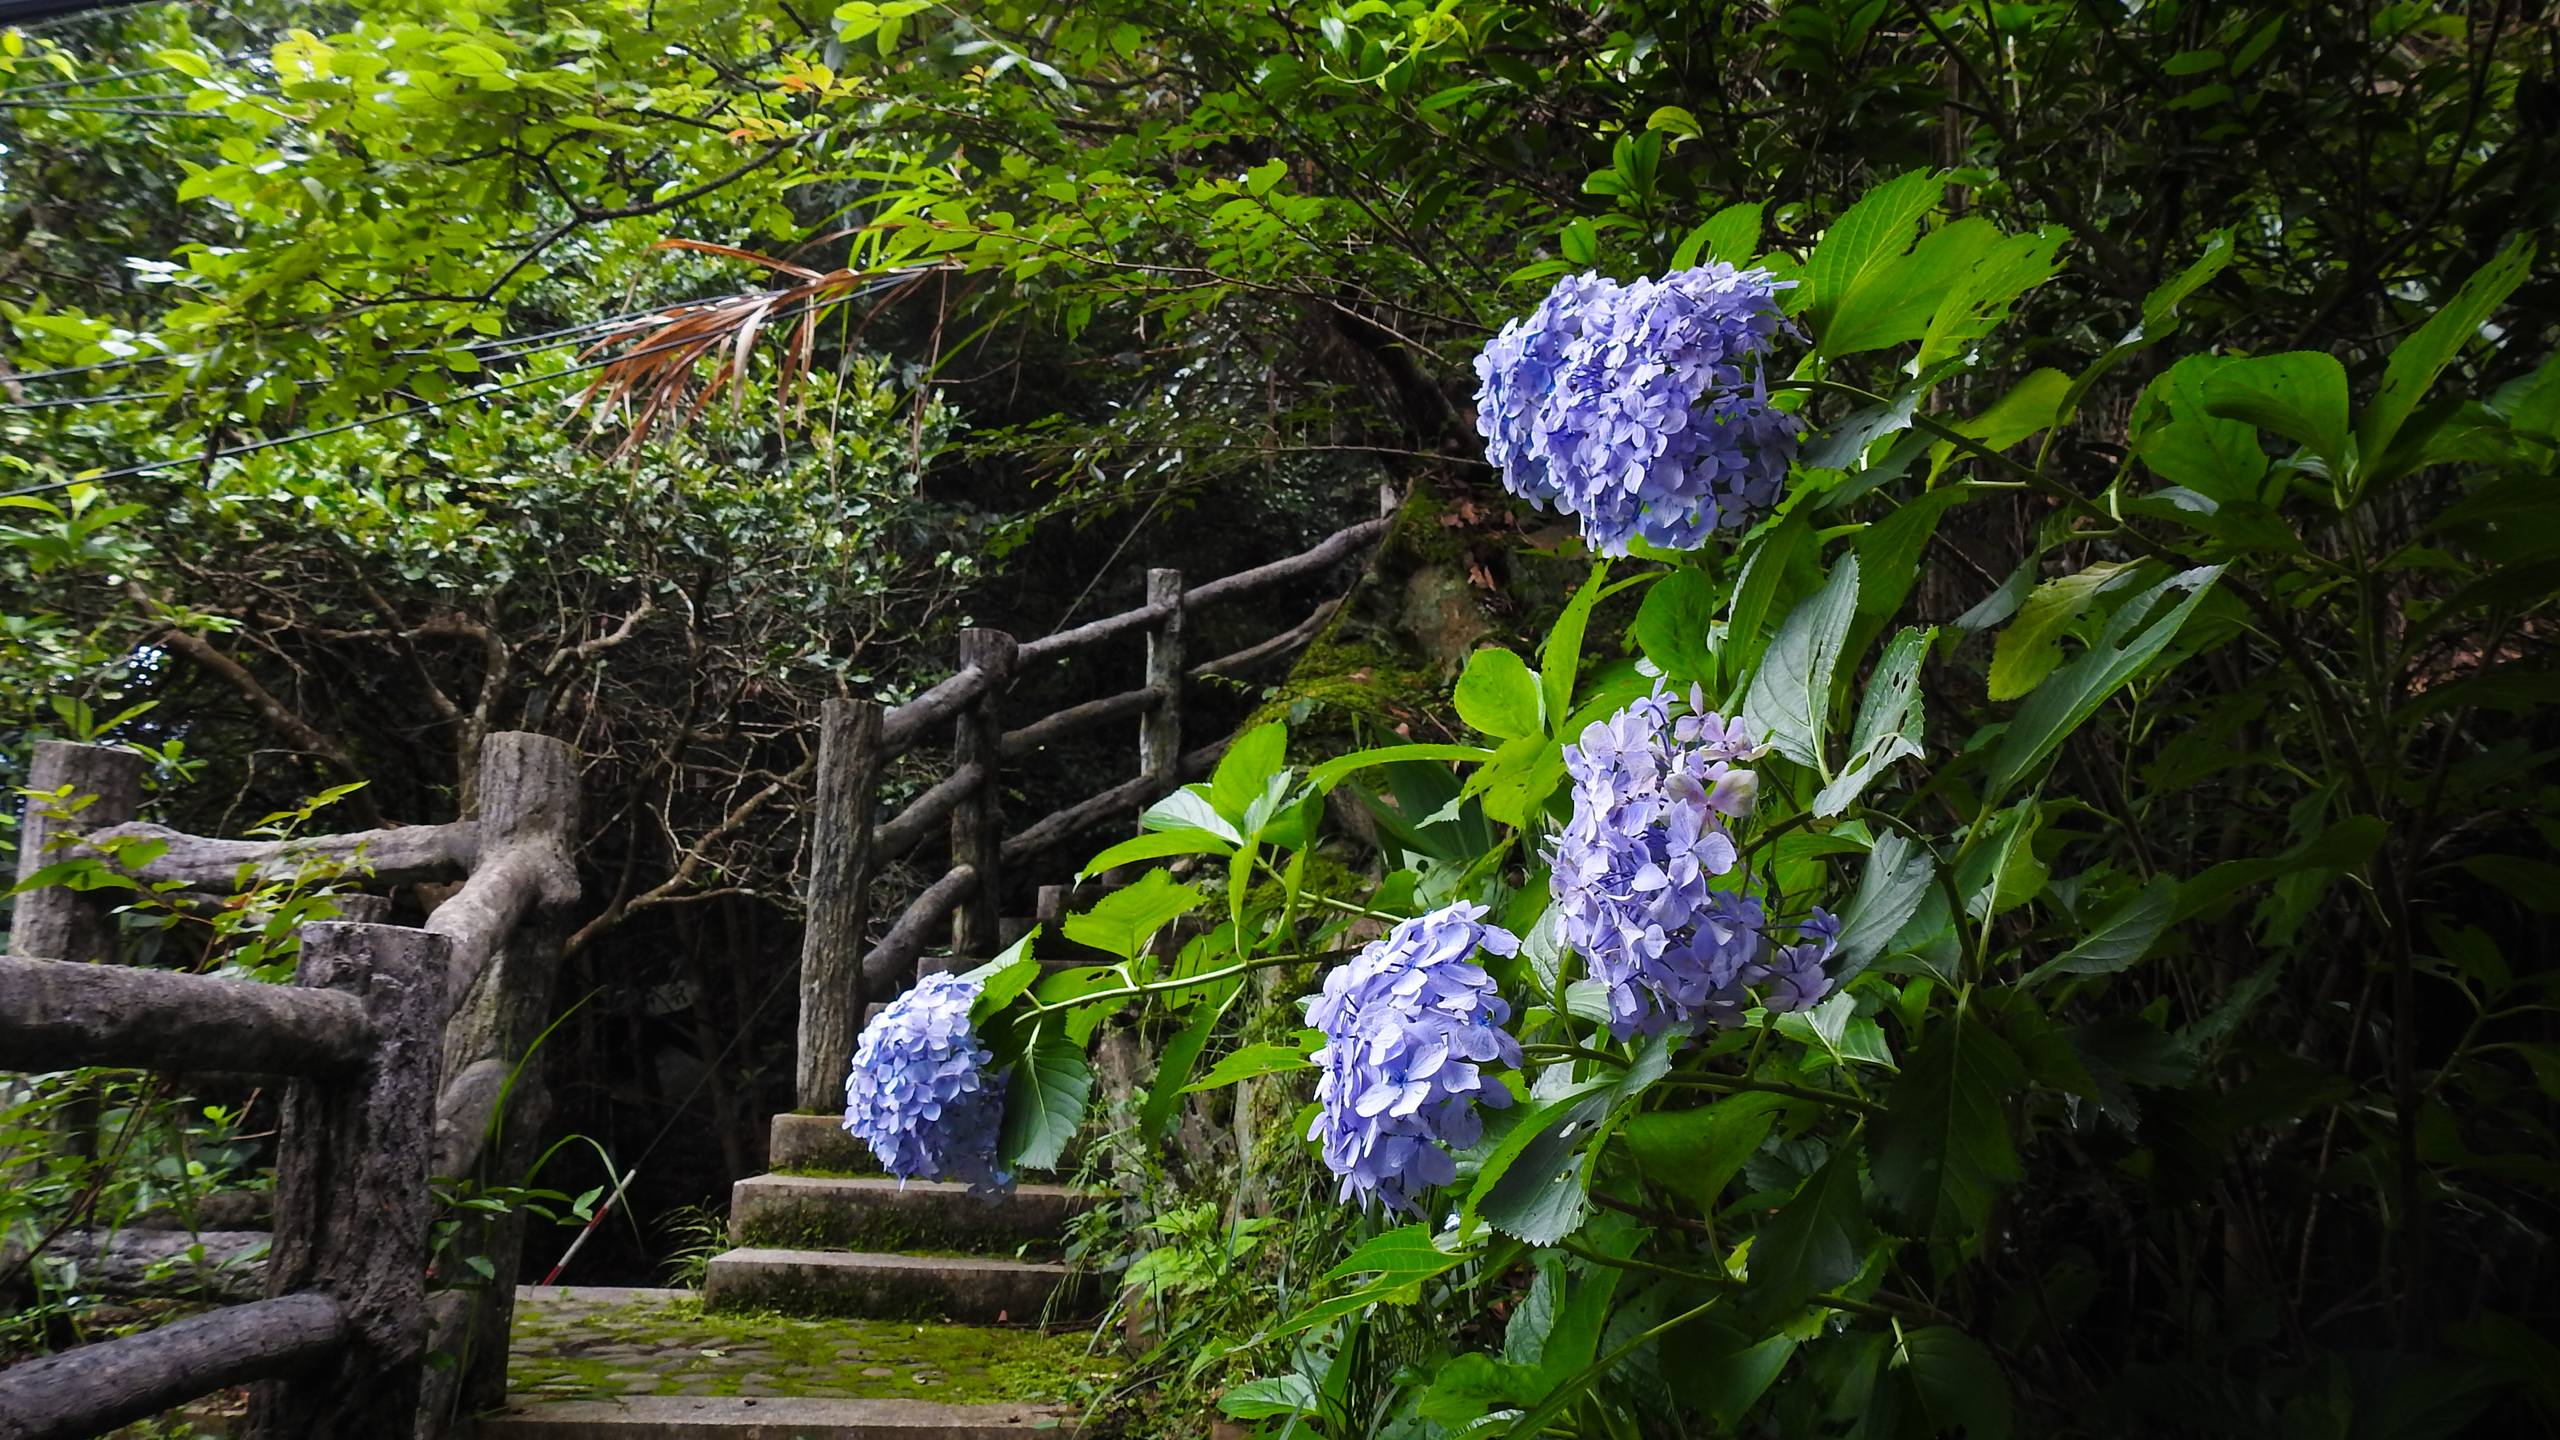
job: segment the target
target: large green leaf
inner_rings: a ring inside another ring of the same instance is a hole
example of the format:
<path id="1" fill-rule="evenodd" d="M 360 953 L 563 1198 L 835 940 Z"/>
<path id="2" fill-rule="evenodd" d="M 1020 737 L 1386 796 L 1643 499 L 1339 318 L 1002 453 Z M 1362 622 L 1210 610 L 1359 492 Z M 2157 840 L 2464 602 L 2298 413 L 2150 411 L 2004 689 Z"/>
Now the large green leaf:
<path id="1" fill-rule="evenodd" d="M 1675 683 L 1713 683 L 1718 670 L 1713 643 L 1714 616 L 1722 600 L 1704 574 L 1694 569 L 1680 568 L 1666 574 L 1647 592 L 1634 628 L 1640 650 Z"/>
<path id="2" fill-rule="evenodd" d="M 2099 562 L 2076 572 L 2042 581 L 2029 595 L 2013 621 L 1998 635 L 1989 671 L 1989 696 L 1996 701 L 2014 700 L 2032 691 L 2062 660 L 2061 638 L 2070 625 L 2101 595 L 2138 577 L 2140 562 Z"/>
<path id="3" fill-rule="evenodd" d="M 1419 1299 L 1424 1283 L 1475 1258 L 1472 1250 L 1442 1247 L 1435 1243 L 1432 1227 L 1417 1223 L 1389 1231 L 1367 1241 L 1323 1276 L 1328 1283 L 1362 1275 L 1369 1277 L 1347 1291 L 1325 1299 L 1290 1317 L 1275 1333 L 1287 1335 L 1315 1328 L 1374 1304 L 1410 1304 Z"/>
<path id="4" fill-rule="evenodd" d="M 1831 321 L 1849 297 L 1911 248 L 1922 216 L 1935 206 L 1947 183 L 1942 176 L 1924 170 L 1909 172 L 1872 188 L 1825 231 L 1803 273 L 1802 302 L 1818 342 L 1826 343 Z"/>
<path id="5" fill-rule="evenodd" d="M 1866 968 L 1917 913 L 1935 875 L 1935 862 L 1926 848 L 1893 830 L 1877 837 L 1856 891 L 1842 913 L 1835 965 L 1835 983 L 1843 986 Z"/>
<path id="6" fill-rule="evenodd" d="M 1503 740 L 1516 740 L 1545 733 L 1545 713 L 1539 682 L 1519 656 L 1507 649 L 1487 646 L 1470 654 L 1453 696 L 1459 716 L 1478 731 Z"/>
<path id="7" fill-rule="evenodd" d="M 2100 921 L 2087 934 L 2060 955 L 2024 976 L 2021 986 L 2034 986 L 2060 974 L 2113 974 L 2132 965 L 2148 952 L 2168 927 L 2177 907 L 2180 886 L 2174 876 L 2160 875 Z"/>
<path id="8" fill-rule="evenodd" d="M 1309 772 L 1308 785 L 1319 793 L 1330 790 L 1343 779 L 1363 769 L 1409 761 L 1463 761 L 1480 762 L 1490 759 L 1494 752 L 1482 746 L 1444 743 L 1410 743 L 1357 751 L 1320 764 Z"/>
<path id="9" fill-rule="evenodd" d="M 1152 1142 L 1162 1135 L 1172 1121 L 1190 1081 L 1191 1074 L 1221 1015 L 1216 1005 L 1200 1005 L 1191 1021 L 1165 1043 L 1159 1062 L 1159 1070 L 1146 1095 L 1140 1114 L 1139 1129 L 1141 1141 Z"/>
<path id="10" fill-rule="evenodd" d="M 1532 1244 L 1552 1245 L 1580 1225 L 1585 1207 L 1583 1144 L 1607 1113 L 1613 1098 L 1608 1080 L 1586 1081 L 1519 1119 L 1486 1158 L 1460 1212 L 1460 1230 L 1465 1232 L 1479 1215 L 1498 1230 Z"/>
<path id="11" fill-rule="evenodd" d="M 2145 669 L 2169 645 L 2208 592 L 2222 567 L 2211 565 L 2172 576 L 2119 608 L 2091 649 L 2045 680 L 2020 706 L 1995 755 L 1983 802 L 1986 809 L 2002 798 L 2107 699 Z M 2168 594 L 2185 590 L 2186 597 L 2134 634 Z"/>
<path id="12" fill-rule="evenodd" d="M 1279 772 L 1285 755 L 1287 732 L 1286 724 L 1274 721 L 1256 727 L 1235 739 L 1220 759 L 1209 783 L 1209 800 L 1220 815 L 1243 829 L 1248 808 L 1265 793 L 1273 776 Z"/>
<path id="13" fill-rule="evenodd" d="M 1315 1383 L 1306 1376 L 1293 1373 L 1248 1382 L 1228 1388 L 1219 1398 L 1219 1408 L 1222 1413 L 1241 1419 L 1264 1419 L 1321 1414 L 1321 1398 Z"/>
<path id="14" fill-rule="evenodd" d="M 1860 570 L 1854 554 L 1842 558 L 1819 593 L 1787 614 L 1763 658 L 1746 697 L 1741 719 L 1751 735 L 1767 737 L 1777 752 L 1806 767 L 1826 773 L 1822 750 L 1828 719 L 1833 678 L 1856 606 Z"/>
<path id="15" fill-rule="evenodd" d="M 1899 759 L 1922 755 L 1923 718 L 1918 673 L 1936 630 L 1904 629 L 1885 650 L 1869 678 L 1852 730 L 1849 755 L 1837 776 L 1816 795 L 1811 810 L 1819 817 L 1835 816 L 1855 800 L 1871 782 Z"/>
<path id="16" fill-rule="evenodd" d="M 1987 1218 L 1998 1187 L 2020 1178 L 2018 1159 L 2009 1134 L 2005 1104 L 2025 1085 L 2025 1072 L 2015 1054 L 1985 1022 L 1961 1010 L 1936 1018 L 1918 1052 L 1910 1058 L 1890 1092 L 1886 1111 L 1877 1119 L 1872 1171 L 1888 1219 L 1900 1233 L 1914 1238 L 1951 1237 L 1976 1232 Z"/>
<path id="17" fill-rule="evenodd" d="M 2359 447 L 2366 462 L 2379 462 L 2441 373 L 2478 334 L 2490 315 L 2524 282 L 2538 247 L 2529 236 L 2519 235 L 2462 286 L 2452 299 L 2390 353 L 2381 385 L 2364 408 L 2358 427 Z"/>
<path id="18" fill-rule="evenodd" d="M 1035 1025 L 1023 1055 L 1012 1067 L 1000 1135 L 1001 1153 L 1010 1167 L 1018 1169 L 1054 1169 L 1078 1126 L 1090 1095 L 1092 1077 L 1081 1048 L 1053 1026 Z"/>
<path id="19" fill-rule="evenodd" d="M 2318 351 L 2296 351 L 2234 360 L 2215 369 L 2204 381 L 2202 397 L 2207 414 L 2241 421 L 2297 442 L 2322 459 L 2334 478 L 2350 472 L 2355 443 L 2349 425 L 2349 394 L 2345 368 L 2334 356 Z"/>
<path id="20" fill-rule="evenodd" d="M 1118 866 L 1142 860 L 1194 854 L 1228 855 L 1234 848 L 1230 842 L 1206 830 L 1191 827 L 1142 834 L 1107 848 L 1096 855 L 1079 871 L 1079 877 L 1090 876 Z"/>
<path id="21" fill-rule="evenodd" d="M 1175 882 L 1164 870 L 1148 870 L 1135 882 L 1109 894 L 1084 913 L 1067 916 L 1061 926 L 1068 939 L 1129 961 L 1142 954 L 1162 926 L 1200 906 L 1207 897 L 1205 892 L 1189 884 Z"/>
<path id="22" fill-rule="evenodd" d="M 1302 1045 L 1263 1042 L 1245 1046 L 1223 1057 L 1214 1064 L 1207 1075 L 1183 1088 L 1187 1092 L 1203 1092 L 1227 1087 L 1249 1078 L 1302 1071 L 1312 1068 L 1308 1050 Z"/>
<path id="23" fill-rule="evenodd" d="M 2012 1402 L 2008 1380 L 1986 1348 L 1961 1331 L 1944 1325 L 1907 1329 L 1902 1338 L 1901 1357 L 1930 1435 L 1949 1436 L 1961 1431 L 1970 1440 L 2007 1440 L 2012 1428 Z"/>
<path id="24" fill-rule="evenodd" d="M 1980 256 L 1963 276 L 1945 290 L 1927 325 L 1915 366 L 1921 371 L 1959 354 L 1969 343 L 1991 332 L 2008 314 L 2017 297 L 2050 279 L 2059 269 L 2059 251 L 2070 235 L 2062 226 L 2046 225 L 2034 232 L 2007 236 Z"/>
<path id="25" fill-rule="evenodd" d="M 1971 271 L 2003 243 L 1999 228 L 1981 218 L 1965 218 L 1945 224 L 1920 237 L 1908 254 L 1891 256 L 1873 268 L 1873 282 L 1855 285 L 1843 298 L 1820 333 L 1823 353 L 1835 357 L 1889 347 L 1920 338 L 1931 329 L 1931 317 L 1942 299 L 1962 287 Z"/>
<path id="26" fill-rule="evenodd" d="M 1642 580 L 1639 576 L 1604 589 L 1608 568 L 1605 563 L 1595 564 L 1586 580 L 1557 617 L 1541 650 L 1540 686 L 1546 715 L 1562 716 L 1569 712 L 1580 663 L 1585 632 L 1593 609 L 1608 592 Z"/>
<path id="27" fill-rule="evenodd" d="M 1684 1197 L 1702 1213 L 1715 1213 L 1725 1186 L 1760 1147 L 1774 1122 L 1780 1097 L 1751 1091 L 1691 1109 L 1650 1111 L 1628 1118 L 1620 1133 L 1648 1179 Z"/>
<path id="28" fill-rule="evenodd" d="M 1818 555 L 1818 542 L 1807 511 L 1799 510 L 1785 516 L 1747 549 L 1739 582 L 1734 586 L 1726 638 L 1725 668 L 1735 673 L 1755 666 L 1762 656 L 1761 635 L 1774 601 L 1791 570 L 1800 564 L 1809 566 Z"/>
<path id="29" fill-rule="evenodd" d="M 1775 1319 L 1797 1310 L 1814 1294 L 1835 1288 L 1861 1271 L 1871 1230 L 1862 1211 L 1857 1147 L 1852 1143 L 1841 1146 L 1753 1236 L 1749 1264 L 1753 1301 L 1761 1313 Z"/>

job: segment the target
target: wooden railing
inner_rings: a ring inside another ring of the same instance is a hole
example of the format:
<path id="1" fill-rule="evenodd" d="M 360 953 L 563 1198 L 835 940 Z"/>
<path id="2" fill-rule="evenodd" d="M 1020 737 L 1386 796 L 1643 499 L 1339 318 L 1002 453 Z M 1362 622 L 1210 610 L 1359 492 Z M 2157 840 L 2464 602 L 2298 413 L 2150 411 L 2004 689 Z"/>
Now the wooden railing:
<path id="1" fill-rule="evenodd" d="M 91 1434 L 70 1417 L 12 1430 L 66 1373 L 91 1377 L 63 1392 L 92 1407 L 122 1384 L 150 1414 L 174 1391 L 204 1380 L 194 1393 L 242 1378 L 219 1364 L 221 1346 L 251 1345 L 270 1367 L 299 1367 L 344 1341 L 355 1347 L 331 1374 L 389 1365 L 396 1340 L 409 1376 L 399 1425 L 322 1423 L 315 1401 L 267 1401 L 265 1436 L 444 1434 L 459 1418 L 501 1402 L 523 1216 L 473 1211 L 452 1242 L 458 1254 L 487 1257 L 491 1283 L 425 1294 L 425 1231 L 430 1175 L 512 1186 L 529 1167 L 544 1103 L 538 1067 L 519 1066 L 549 1020 L 566 913 L 579 894 L 572 852 L 577 791 L 575 754 L 558 739 L 509 731 L 486 738 L 476 768 L 477 815 L 448 823 L 263 841 L 205 838 L 137 822 L 141 757 L 112 747 L 47 742 L 36 747 L 19 859 L 20 878 L 76 854 L 133 855 L 132 840 L 163 847 L 127 871 L 172 904 L 207 903 L 318 861 L 350 868 L 348 878 L 373 887 L 459 882 L 417 930 L 371 925 L 306 926 L 300 991 L 116 966 L 115 891 L 43 887 L 16 897 L 10 950 L 0 985 L 0 1067 L 19 1072 L 88 1065 L 339 1077 L 323 1089 L 300 1084 L 289 1093 L 266 1299 L 106 1346 L 92 1346 L 0 1373 L 0 1436 Z M 396 1037 L 401 1065 L 418 1064 L 413 1116 L 337 1111 L 363 1093 L 343 1076 L 387 1064 Z M 369 1010 L 371 987 L 426 995 L 416 1037 Z M 397 1256 L 409 1278 L 396 1290 L 379 1276 L 336 1285 L 337 1267 L 370 1264 L 377 1253 Z M 119 1237 L 80 1233 L 58 1237 L 72 1253 L 114 1253 Z M 389 913 L 379 897 L 344 896 L 341 909 L 367 919 Z M 366 975 L 369 955 L 417 968 L 415 979 Z M 411 1350 L 449 1357 L 419 1376 Z M 298 1188 L 285 1180 L 296 1164 L 314 1171 Z M 160 1357 L 136 1371 L 114 1355 Z M 346 1403 L 372 1406 L 375 1396 L 352 1387 Z"/>
<path id="2" fill-rule="evenodd" d="M 918 959 L 947 918 L 952 953 L 982 959 L 1000 948 L 998 905 L 1005 877 L 1045 852 L 1116 817 L 1126 817 L 1214 764 L 1224 741 L 1182 751 L 1183 692 L 1188 681 L 1212 675 L 1239 676 L 1303 646 L 1321 630 L 1340 602 L 1329 601 L 1289 629 L 1231 654 L 1186 664 L 1184 617 L 1367 553 L 1390 523 L 1383 518 L 1345 528 L 1303 553 L 1186 590 L 1178 570 L 1150 570 L 1144 605 L 1025 643 L 995 629 L 962 631 L 956 673 L 904 704 L 888 709 L 869 701 L 831 701 L 821 718 L 802 962 L 795 1103 L 806 1112 L 840 1106 L 844 1070 L 869 1001 L 884 999 L 913 978 Z M 1001 771 L 1073 735 L 1132 718 L 1137 721 L 1137 774 L 1008 833 L 1002 810 Z M 1012 686 L 1038 666 L 1131 632 L 1146 637 L 1145 671 L 1139 688 L 1077 704 L 1008 729 L 1004 702 Z M 937 831 L 948 836 L 948 860 L 941 873 L 908 901 L 877 942 L 867 943 L 870 884 L 880 867 L 910 855 Z M 875 820 L 875 795 L 883 766 L 947 722 L 954 732 L 950 771 L 889 819 Z M 1047 886 L 1040 897 L 1044 920 L 1060 906 L 1064 890 Z"/>
<path id="3" fill-rule="evenodd" d="M 168 972 L 0 956 L 0 1057 L 36 1072 L 90 1065 L 290 1075 L 279 1128 L 276 1226 L 266 1269 L 268 1299 L 226 1307 L 126 1338 L 97 1343 L 0 1371 L 0 1440 L 84 1440 L 227 1386 L 253 1382 L 248 1440 L 297 1440 L 326 1435 L 408 1436 L 416 1420 L 428 1346 L 425 1285 L 429 1218 L 429 1141 L 452 942 L 440 934 L 377 924 L 329 922 L 305 926 L 294 988 Z"/>

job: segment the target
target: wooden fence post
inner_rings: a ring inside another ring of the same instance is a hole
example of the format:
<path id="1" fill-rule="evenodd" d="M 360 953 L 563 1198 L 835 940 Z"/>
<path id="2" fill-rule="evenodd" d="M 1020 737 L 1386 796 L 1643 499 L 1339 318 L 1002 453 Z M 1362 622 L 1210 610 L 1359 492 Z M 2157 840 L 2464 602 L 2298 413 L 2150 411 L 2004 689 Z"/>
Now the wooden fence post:
<path id="1" fill-rule="evenodd" d="M 569 909 L 579 892 L 571 849 L 578 798 L 577 756 L 564 741 L 528 733 L 500 732 L 483 742 L 477 800 L 479 845 L 471 879 L 430 918 L 428 928 L 453 937 L 455 971 L 464 971 L 467 954 L 487 957 L 466 983 L 450 987 L 437 1115 L 436 1170 L 492 1186 L 521 1185 L 536 1156 L 549 1105 L 542 1058 L 530 1053 L 553 1016 L 552 1005 Z M 449 1289 L 431 1298 L 431 1347 L 454 1362 L 429 1371 L 416 1434 L 426 1440 L 460 1432 L 471 1415 L 503 1404 L 507 1353 L 526 1216 L 514 1211 L 466 1218 L 454 1234 L 441 1279 L 468 1284 L 468 1257 L 480 1256 L 494 1277 L 477 1288 Z"/>
<path id="2" fill-rule="evenodd" d="M 139 810 L 143 757 L 122 748 L 60 742 L 39 742 L 28 774 L 28 789 L 48 793 L 68 788 L 71 805 L 94 795 L 94 801 L 57 819 L 58 802 L 37 800 L 29 802 L 18 841 L 17 875 L 20 880 L 77 852 L 58 843 L 59 839 L 134 820 Z M 109 963 L 116 958 L 115 891 L 86 892 L 51 886 L 15 897 L 7 952 L 21 957 Z"/>
<path id="3" fill-rule="evenodd" d="M 1178 778 L 1181 742 L 1183 584 L 1180 570 L 1152 568 L 1148 573 L 1146 597 L 1148 606 L 1163 613 L 1148 633 L 1144 685 L 1160 694 L 1155 706 L 1142 717 L 1140 736 L 1140 774 L 1155 783 L 1150 788 L 1170 789 Z"/>
<path id="4" fill-rule="evenodd" d="M 253 1389 L 247 1440 L 295 1440 L 324 1435 L 399 1436 L 416 1424 L 427 1341 L 425 1274 L 430 1216 L 429 1159 L 450 944 L 441 934 L 379 924 L 323 922 L 303 926 L 297 984 L 358 996 L 375 1029 L 373 1049 L 354 1078 L 293 1080 L 283 1101 L 273 1246 L 266 1267 L 270 1297 L 317 1290 L 340 1303 L 349 1336 L 330 1364 Z"/>
<path id="5" fill-rule="evenodd" d="M 822 709 L 818 762 L 810 815 L 809 871 L 806 883 L 797 1047 L 796 1105 L 800 1111 L 821 1113 L 840 1109 L 846 1070 L 857 1038 L 866 999 L 862 976 L 882 708 L 868 700 L 828 700 Z"/>
<path id="6" fill-rule="evenodd" d="M 980 777 L 974 792 L 953 811 L 950 830 L 952 863 L 976 871 L 976 885 L 952 911 L 951 944 L 954 955 L 983 959 L 997 953 L 1002 833 L 1001 797 L 1002 701 L 1009 682 L 1018 643 L 1012 635 L 992 629 L 972 628 L 960 632 L 960 665 L 979 669 L 984 679 L 974 703 L 957 718 L 954 768 L 979 767 Z"/>

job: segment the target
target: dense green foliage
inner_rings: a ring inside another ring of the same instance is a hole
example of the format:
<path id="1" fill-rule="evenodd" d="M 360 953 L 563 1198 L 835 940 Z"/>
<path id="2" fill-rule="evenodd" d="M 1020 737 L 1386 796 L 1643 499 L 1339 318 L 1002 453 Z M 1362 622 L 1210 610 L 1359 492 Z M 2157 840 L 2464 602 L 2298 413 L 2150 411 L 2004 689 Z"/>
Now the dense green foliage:
<path id="1" fill-rule="evenodd" d="M 1069 926 L 1116 963 L 1066 977 L 993 970 L 986 1022 L 1016 1066 L 1016 1158 L 1117 1168 L 1143 1199 L 1087 1252 L 1136 1254 L 1168 1433 L 1198 1433 L 1210 1404 L 1275 1434 L 2456 1434 L 2554 1423 L 2551 907 L 2556 277 L 2560 89 L 2547 6 L 1796 1 L 1757 5 L 1041 3 L 363 3 L 309 15 L 155 7 L 0 41 L 0 478 L 10 486 L 3 665 L 13 743 L 64 728 L 51 699 L 163 703 L 126 731 L 209 778 L 171 811 L 367 779 L 348 803 L 427 820 L 467 794 L 473 741 L 497 724 L 561 733 L 590 756 L 590 945 L 631 919 L 786 893 L 795 861 L 768 840 L 803 783 L 799 727 L 822 695 L 930 676 L 941 656 L 910 644 L 962 609 L 1058 613 L 1042 545 L 1114 516 L 1292 535 L 1376 466 L 1502 647 L 1400 657 L 1460 675 L 1441 746 L 1301 697 L 1292 728 L 1387 747 L 1291 756 L 1267 726 L 1111 860 L 1182 859 Z M 1501 500 L 1471 423 L 1472 356 L 1567 269 L 1646 275 L 1709 256 L 1770 264 L 1808 341 L 1790 393 L 1814 427 L 1781 513 L 1734 545 L 1584 570 L 1569 534 Z M 1596 1037 L 1574 957 L 1537 940 L 1564 743 L 1637 693 L 1639 655 L 1776 735 L 1751 859 L 1784 893 L 1846 914 L 1858 973 L 1838 999 L 1673 1053 Z M 1458 897 L 1485 901 L 1533 943 L 1504 973 L 1536 1079 L 1421 1228 L 1310 1206 L 1297 989 L 1379 924 Z M 586 373 L 602 319 L 729 295 L 713 346 Z M 593 375 L 676 382 L 663 414 L 614 390 L 594 440 L 560 418 Z M 1154 1059 L 1127 1095 L 1082 1059 L 1097 1038 Z M 1067 1148 L 1100 1087 L 1111 1140 Z M 1362 646 L 1415 639 L 1362 613 Z"/>

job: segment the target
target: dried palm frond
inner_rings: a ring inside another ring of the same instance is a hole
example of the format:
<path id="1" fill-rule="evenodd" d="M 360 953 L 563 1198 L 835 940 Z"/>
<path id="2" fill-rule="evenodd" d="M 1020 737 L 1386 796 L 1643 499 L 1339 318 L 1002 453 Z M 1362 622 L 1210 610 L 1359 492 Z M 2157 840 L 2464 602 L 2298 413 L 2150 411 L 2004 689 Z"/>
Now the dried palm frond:
<path id="1" fill-rule="evenodd" d="M 835 306 L 861 297 L 875 300 L 856 326 L 856 334 L 885 306 L 949 264 L 860 271 L 844 268 L 822 271 L 735 247 L 688 239 L 657 241 L 658 247 L 688 249 L 751 262 L 790 281 L 779 288 L 672 306 L 614 330 L 582 356 L 610 355 L 578 402 L 580 410 L 595 406 L 597 424 L 617 409 L 626 415 L 626 433 L 614 452 L 618 458 L 635 450 L 654 426 L 675 412 L 687 423 L 700 414 L 724 387 L 733 387 L 734 402 L 744 404 L 744 377 L 758 337 L 773 323 L 799 320 L 785 342 L 775 385 L 778 424 L 790 420 L 794 392 L 811 365 L 820 317 Z M 700 361 L 714 361 L 707 375 L 700 372 Z"/>

